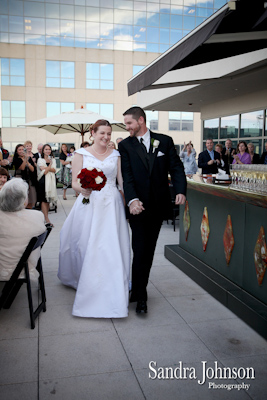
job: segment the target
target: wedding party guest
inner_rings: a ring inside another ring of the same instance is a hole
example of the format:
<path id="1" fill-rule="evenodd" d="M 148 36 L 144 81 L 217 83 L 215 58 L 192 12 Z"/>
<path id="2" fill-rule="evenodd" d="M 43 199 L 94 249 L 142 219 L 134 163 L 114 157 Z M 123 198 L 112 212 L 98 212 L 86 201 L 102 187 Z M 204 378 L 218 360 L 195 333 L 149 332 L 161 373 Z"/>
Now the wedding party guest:
<path id="1" fill-rule="evenodd" d="M 262 154 L 260 159 L 260 163 L 263 164 L 265 164 L 266 166 L 267 162 L 267 142 L 265 142 L 265 150 Z"/>
<path id="2" fill-rule="evenodd" d="M 76 151 L 72 164 L 72 186 L 74 190 L 80 193 L 61 230 L 60 239 L 59 269 L 58 276 L 62 283 L 77 290 L 73 307 L 72 314 L 81 317 L 108 318 L 123 318 L 128 316 L 130 257 L 130 248 L 129 233 L 122 196 L 116 186 L 116 178 L 122 188 L 121 164 L 119 152 L 109 148 L 112 128 L 109 122 L 105 120 L 98 120 L 91 128 L 91 133 L 94 139 L 94 144 L 87 148 L 82 148 Z M 83 168 L 97 168 L 102 171 L 107 179 L 105 186 L 99 191 L 82 188 L 78 180 L 77 176 Z M 89 204 L 83 204 L 83 196 L 90 199 Z"/>
<path id="3" fill-rule="evenodd" d="M 9 179 L 9 175 L 8 170 L 4 169 L 6 168 L 0 167 L 0 191 L 4 185 Z"/>
<path id="4" fill-rule="evenodd" d="M 29 242 L 32 237 L 40 235 L 46 230 L 43 214 L 39 211 L 26 209 L 28 193 L 28 184 L 20 178 L 7 181 L 0 192 L 0 218 L 1 222 L 0 227 L 0 279 L 5 281 L 9 279 L 18 263 Z M 36 279 L 39 275 L 35 268 L 40 255 L 40 248 L 33 251 L 30 256 L 28 262 L 30 275 L 31 279 Z M 24 278 L 24 270 L 19 277 Z"/>
<path id="5" fill-rule="evenodd" d="M 238 145 L 237 146 L 237 154 L 234 155 L 233 158 L 234 156 L 233 164 L 251 164 L 251 158 L 248 152 L 248 147 L 245 141 L 239 141 Z"/>
<path id="6" fill-rule="evenodd" d="M 116 149 L 115 143 L 112 141 L 110 141 L 108 146 L 109 146 L 110 149 Z"/>
<path id="7" fill-rule="evenodd" d="M 70 182 L 72 182 L 72 163 L 74 155 L 75 149 L 76 151 L 75 146 L 71 146 L 69 150 L 69 153 L 67 158 L 66 161 L 70 161 L 70 164 L 66 165 L 66 168 L 69 168 L 70 174 Z M 79 193 L 77 192 L 75 192 L 75 197 L 78 197 Z"/>
<path id="8" fill-rule="evenodd" d="M 196 152 L 194 148 L 193 147 L 193 143 L 192 145 L 191 141 L 187 144 L 186 145 L 184 141 L 184 146 L 180 153 L 180 158 L 182 161 L 184 166 L 185 174 L 188 175 L 192 175 L 197 173 L 198 167 L 195 159 L 196 155 Z"/>
<path id="9" fill-rule="evenodd" d="M 247 145 L 249 154 L 251 158 L 251 164 L 260 164 L 260 158 L 259 154 L 255 153 L 254 152 L 254 144 L 252 143 L 250 143 Z"/>
<path id="10" fill-rule="evenodd" d="M 119 143 L 119 150 L 121 157 L 124 192 L 132 234 L 133 261 L 132 266 L 132 285 L 131 302 L 137 302 L 136 309 L 137 314 L 147 312 L 147 286 L 157 240 L 163 220 L 169 216 L 172 209 L 171 196 L 169 188 L 168 174 L 170 173 L 175 195 L 175 204 L 184 204 L 186 191 L 186 179 L 183 164 L 177 154 L 172 138 L 169 136 L 152 132 L 146 127 L 146 115 L 143 109 L 139 107 L 132 107 L 124 112 L 124 122 L 130 136 Z"/>
<path id="11" fill-rule="evenodd" d="M 85 148 L 90 146 L 90 143 L 88 141 L 84 141 L 86 142 L 81 143 L 80 148 Z"/>
<path id="12" fill-rule="evenodd" d="M 42 149 L 41 158 L 38 159 L 37 164 L 37 170 L 39 186 L 39 190 L 38 192 L 39 196 L 38 200 L 41 204 L 41 209 L 45 217 L 45 222 L 50 224 L 53 226 L 50 221 L 48 215 L 50 202 L 55 204 L 57 201 L 56 180 L 55 176 L 56 170 L 56 162 L 52 152 L 52 148 L 49 144 L 45 144 Z"/>
<path id="13" fill-rule="evenodd" d="M 202 174 L 217 174 L 218 170 L 218 165 L 220 168 L 221 164 L 220 159 L 220 154 L 217 152 L 213 150 L 214 142 L 213 144 L 213 139 L 207 139 L 206 142 L 206 150 L 202 152 L 199 154 L 198 163 L 198 167 L 203 169 L 202 170 Z"/>
<path id="14" fill-rule="evenodd" d="M 0 166 L 5 168 L 8 169 L 10 163 L 8 157 L 9 159 L 9 154 L 8 150 L 7 150 L 3 148 L 3 143 L 1 137 L 0 140 Z"/>
<path id="15" fill-rule="evenodd" d="M 70 166 L 71 162 L 71 159 L 67 160 L 68 154 L 68 149 L 66 144 L 64 142 L 61 146 L 61 150 L 59 158 L 61 165 L 61 176 L 60 181 L 63 185 L 63 200 L 67 200 L 66 193 L 68 186 L 70 186 L 71 182 L 71 178 L 70 169 L 65 167 L 68 165 Z"/>
<path id="16" fill-rule="evenodd" d="M 28 200 L 28 204 L 27 208 L 32 208 L 35 204 L 37 200 L 37 193 L 36 189 L 37 183 L 37 174 L 33 159 L 27 152 L 23 144 L 18 144 L 15 149 L 13 160 L 13 165 L 15 168 L 15 172 L 14 177 L 20 177 L 28 183 L 29 187 Z"/>
<path id="17" fill-rule="evenodd" d="M 219 154 L 220 156 L 220 164 L 221 162 L 220 168 L 228 173 L 229 173 L 229 170 L 227 161 L 226 156 L 223 156 L 222 154 L 223 148 L 222 143 L 221 145 L 220 143 L 215 145 L 215 152 L 216 150 Z"/>
<path id="18" fill-rule="evenodd" d="M 117 138 L 116 140 L 117 148 L 119 144 L 119 143 L 124 139 L 121 137 Z"/>
<path id="19" fill-rule="evenodd" d="M 237 149 L 233 148 L 232 141 L 229 139 L 227 139 L 225 143 L 225 147 L 223 148 L 222 153 L 223 158 L 228 165 L 228 171 L 229 169 L 229 165 L 231 165 L 233 161 L 233 155 L 236 154 L 236 150 Z"/>
<path id="20" fill-rule="evenodd" d="M 34 158 L 36 159 L 36 164 L 38 160 L 38 159 L 42 157 L 41 156 L 43 145 L 42 143 L 39 143 L 37 147 L 37 153 L 34 154 Z"/>

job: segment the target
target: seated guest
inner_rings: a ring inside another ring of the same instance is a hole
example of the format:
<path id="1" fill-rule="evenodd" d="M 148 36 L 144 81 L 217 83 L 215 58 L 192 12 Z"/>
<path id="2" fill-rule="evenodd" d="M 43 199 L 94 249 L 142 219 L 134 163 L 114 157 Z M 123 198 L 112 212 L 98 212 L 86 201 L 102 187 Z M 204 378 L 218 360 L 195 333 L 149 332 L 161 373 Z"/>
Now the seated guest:
<path id="1" fill-rule="evenodd" d="M 260 159 L 260 163 L 263 164 L 265 164 L 266 166 L 267 162 L 267 142 L 265 142 L 265 150 L 262 154 Z"/>
<path id="2" fill-rule="evenodd" d="M 9 154 L 8 150 L 7 150 L 3 148 L 3 143 L 1 137 L 0 139 L 0 166 L 7 169 L 9 168 L 9 162 L 10 164 L 8 157 L 9 159 Z"/>
<path id="3" fill-rule="evenodd" d="M 9 179 L 9 174 L 7 170 L 5 168 L 1 167 L 0 168 L 0 191 L 4 185 Z"/>
<path id="4" fill-rule="evenodd" d="M 233 164 L 251 164 L 251 158 L 248 152 L 248 147 L 245 141 L 240 141 L 237 146 L 237 154 L 232 157 L 234 157 Z"/>
<path id="5" fill-rule="evenodd" d="M 15 149 L 13 160 L 13 165 L 15 168 L 15 177 L 20 177 L 28 183 L 29 187 L 28 205 L 27 208 L 31 208 L 35 205 L 37 198 L 36 188 L 37 184 L 37 174 L 35 165 L 30 153 L 29 156 L 23 144 L 18 144 Z"/>
<path id="6" fill-rule="evenodd" d="M 260 164 L 260 158 L 259 154 L 255 153 L 254 152 L 254 144 L 252 143 L 250 143 L 246 146 L 248 146 L 248 151 L 251 158 L 251 164 Z"/>
<path id="7" fill-rule="evenodd" d="M 202 170 L 202 174 L 217 174 L 218 170 L 218 166 L 221 167 L 220 157 L 219 153 L 213 150 L 213 139 L 207 139 L 206 142 L 206 146 L 207 150 L 204 151 L 199 154 L 198 163 L 198 167 L 203 169 Z"/>
<path id="8" fill-rule="evenodd" d="M 18 263 L 29 242 L 32 237 L 42 234 L 46 229 L 44 222 L 44 215 L 39 211 L 26 209 L 28 196 L 28 184 L 20 178 L 12 179 L 5 184 L 0 192 L 0 218 L 1 222 L 0 227 L 0 279 L 5 281 L 9 279 Z M 29 259 L 29 265 L 30 277 L 34 279 L 38 278 L 38 273 L 35 268 L 40 254 L 40 249 L 36 249 L 32 253 Z M 20 277 L 24 277 L 24 270 Z"/>
<path id="9" fill-rule="evenodd" d="M 192 145 L 191 141 L 187 144 L 186 145 L 184 141 L 184 146 L 179 155 L 183 163 L 186 176 L 187 175 L 192 175 L 197 173 L 198 167 L 196 163 L 195 156 L 196 158 L 196 152 L 194 148 L 193 147 L 193 143 Z"/>

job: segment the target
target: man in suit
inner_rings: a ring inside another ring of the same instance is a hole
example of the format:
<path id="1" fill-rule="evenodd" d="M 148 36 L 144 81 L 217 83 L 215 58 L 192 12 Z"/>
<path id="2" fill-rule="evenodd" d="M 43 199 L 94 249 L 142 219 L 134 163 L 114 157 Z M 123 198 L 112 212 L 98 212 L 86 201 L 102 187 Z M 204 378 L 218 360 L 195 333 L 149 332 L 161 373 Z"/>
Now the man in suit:
<path id="1" fill-rule="evenodd" d="M 265 150 L 262 154 L 260 159 L 260 163 L 263 164 L 267 164 L 267 142 L 265 142 Z"/>
<path id="2" fill-rule="evenodd" d="M 4 149 L 3 148 L 3 143 L 1 137 L 0 140 L 0 166 L 6 169 L 8 169 L 10 163 L 8 159 L 9 158 L 9 154 L 8 150 Z"/>
<path id="3" fill-rule="evenodd" d="M 206 142 L 206 146 L 207 150 L 203 151 L 204 152 L 199 153 L 198 162 L 198 167 L 203 169 L 202 170 L 202 174 L 216 174 L 218 171 L 218 166 L 220 166 L 221 165 L 220 160 L 220 154 L 217 152 L 213 150 L 213 148 L 214 144 L 212 139 L 207 139 Z"/>
<path id="4" fill-rule="evenodd" d="M 34 158 L 35 158 L 37 164 L 38 159 L 41 158 L 41 154 L 43 146 L 42 142 L 41 144 L 40 142 L 37 147 L 37 151 L 38 149 L 37 153 L 34 154 Z"/>
<path id="5" fill-rule="evenodd" d="M 146 127 L 146 116 L 143 109 L 139 107 L 132 107 L 123 114 L 125 124 L 130 136 L 119 143 L 119 151 L 121 155 L 122 172 L 124 184 L 124 193 L 129 216 L 129 221 L 132 231 L 133 264 L 132 269 L 132 291 L 130 301 L 137 302 L 136 313 L 147 312 L 147 286 L 157 240 L 164 217 L 168 216 L 171 209 L 171 199 L 168 181 L 168 173 L 170 173 L 176 196 L 175 204 L 184 204 L 186 197 L 186 179 L 182 162 L 176 152 L 172 138 L 166 135 L 154 133 Z"/>
<path id="6" fill-rule="evenodd" d="M 225 146 L 222 151 L 222 157 L 226 165 L 226 171 L 229 175 L 229 166 L 233 163 L 234 157 L 233 159 L 233 155 L 237 153 L 236 152 L 234 148 L 232 146 L 232 141 L 229 139 L 227 139 L 225 143 Z"/>

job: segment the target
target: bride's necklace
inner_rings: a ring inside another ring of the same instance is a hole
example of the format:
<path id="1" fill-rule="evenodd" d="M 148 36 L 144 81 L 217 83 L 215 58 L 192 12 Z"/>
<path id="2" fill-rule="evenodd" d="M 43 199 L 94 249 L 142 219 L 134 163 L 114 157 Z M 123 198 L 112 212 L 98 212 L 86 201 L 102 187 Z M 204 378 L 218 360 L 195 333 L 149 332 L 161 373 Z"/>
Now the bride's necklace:
<path id="1" fill-rule="evenodd" d="M 94 145 L 93 144 L 92 148 L 95 153 L 100 156 L 101 156 L 105 155 L 108 151 L 109 150 L 107 146 L 107 148 L 105 152 L 103 153 L 99 153 L 94 149 Z"/>

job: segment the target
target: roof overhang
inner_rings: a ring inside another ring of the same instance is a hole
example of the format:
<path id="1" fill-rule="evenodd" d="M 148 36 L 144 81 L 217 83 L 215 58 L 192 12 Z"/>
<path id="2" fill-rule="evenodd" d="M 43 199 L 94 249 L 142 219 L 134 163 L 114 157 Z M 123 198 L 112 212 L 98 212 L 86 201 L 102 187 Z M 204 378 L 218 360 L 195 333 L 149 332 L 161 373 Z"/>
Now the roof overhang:
<path id="1" fill-rule="evenodd" d="M 220 60 L 226 60 L 239 55 L 250 53 L 267 48 L 267 42 L 266 23 L 267 19 L 266 4 L 264 0 L 258 0 L 253 2 L 250 0 L 237 0 L 229 2 L 186 36 L 128 81 L 128 94 L 131 95 L 142 90 L 148 90 L 154 87 L 154 83 L 157 82 L 170 71 L 181 73 L 188 67 L 204 65 L 205 69 L 210 63 Z M 192 80 L 187 83 L 191 86 Z M 197 90 L 195 86 L 193 90 Z"/>

